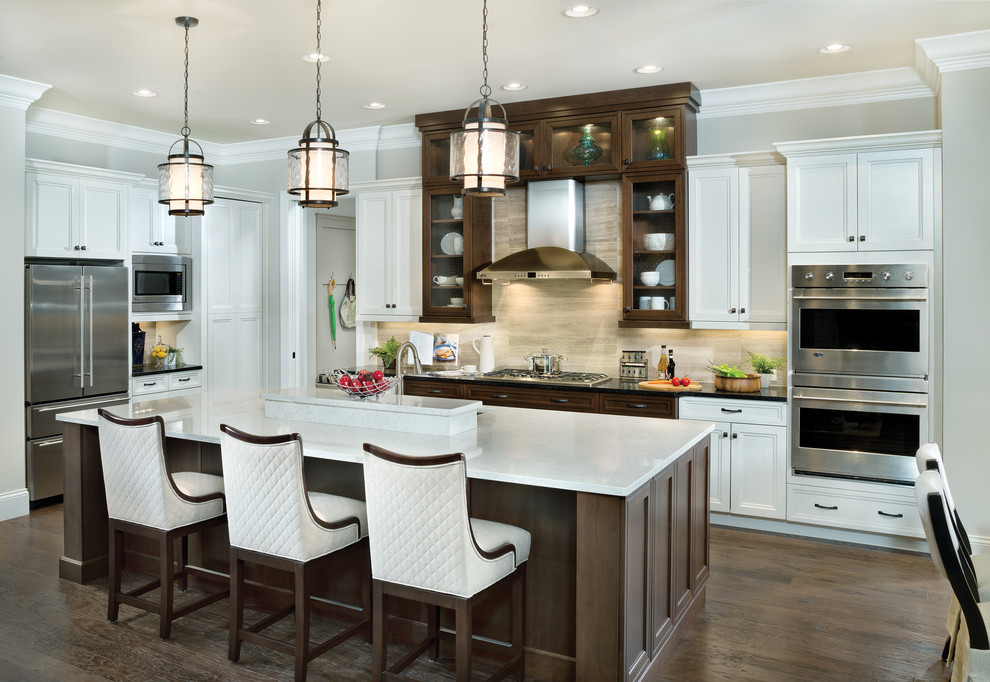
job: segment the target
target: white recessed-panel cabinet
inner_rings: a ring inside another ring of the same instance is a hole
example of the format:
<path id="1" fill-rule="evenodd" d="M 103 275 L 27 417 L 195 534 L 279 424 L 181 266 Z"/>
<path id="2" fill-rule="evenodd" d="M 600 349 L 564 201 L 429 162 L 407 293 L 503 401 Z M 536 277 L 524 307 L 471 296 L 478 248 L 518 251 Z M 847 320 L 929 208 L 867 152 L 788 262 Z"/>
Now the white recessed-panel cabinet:
<path id="1" fill-rule="evenodd" d="M 786 514 L 787 476 L 787 456 L 786 402 L 709 398 L 694 398 L 683 396 L 679 398 L 679 418 L 716 422 L 711 442 L 710 487 L 710 511 L 774 519 L 784 519 Z"/>
<path id="2" fill-rule="evenodd" d="M 355 269 L 357 316 L 358 321 L 417 321 L 422 311 L 421 280 L 422 262 L 421 257 L 422 193 L 419 187 L 419 178 L 394 181 L 366 183 L 356 191 L 356 264 Z"/>
<path id="3" fill-rule="evenodd" d="M 779 156 L 767 154 L 742 154 L 731 156 L 688 158 L 690 269 L 690 317 L 693 328 L 735 328 L 784 329 L 786 324 L 785 171 Z"/>
<path id="4" fill-rule="evenodd" d="M 25 255 L 31 257 L 124 259 L 128 252 L 127 211 L 129 186 L 139 179 L 139 175 L 29 159 L 26 165 L 26 234 Z"/>
<path id="5" fill-rule="evenodd" d="M 937 189 L 940 183 L 941 131 L 868 136 L 776 144 L 777 149 L 787 157 L 787 215 L 789 252 L 814 252 L 928 250 L 933 248 L 936 219 Z"/>
<path id="6" fill-rule="evenodd" d="M 182 217 L 168 216 L 168 207 L 159 203 L 157 187 L 143 184 L 130 189 L 129 198 L 129 224 L 132 252 L 139 253 L 191 255 L 190 226 L 191 220 Z"/>

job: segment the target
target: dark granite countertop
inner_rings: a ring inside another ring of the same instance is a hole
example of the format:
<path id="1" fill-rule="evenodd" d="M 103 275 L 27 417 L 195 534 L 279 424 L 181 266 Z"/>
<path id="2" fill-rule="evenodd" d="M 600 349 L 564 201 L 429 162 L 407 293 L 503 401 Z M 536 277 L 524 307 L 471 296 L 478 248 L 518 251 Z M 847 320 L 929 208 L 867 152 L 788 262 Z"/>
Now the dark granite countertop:
<path id="1" fill-rule="evenodd" d="M 479 375 L 471 376 L 464 375 L 446 376 L 437 376 L 425 373 L 418 375 L 412 374 L 406 375 L 410 378 L 434 381 L 443 381 L 466 382 L 488 385 L 506 386 L 510 385 L 538 389 L 556 389 L 591 390 L 600 392 L 624 394 L 685 396 L 709 398 L 724 398 L 781 402 L 787 402 L 787 386 L 779 382 L 757 392 L 741 393 L 716 390 L 713 382 L 701 382 L 702 391 L 662 391 L 640 388 L 637 380 L 622 380 L 614 378 L 595 386 L 579 385 L 578 386 L 524 381 L 505 381 Z"/>
<path id="2" fill-rule="evenodd" d="M 201 365 L 185 365 L 170 367 L 156 367 L 152 365 L 133 365 L 131 372 L 132 377 L 144 376 L 184 371 L 199 370 L 203 368 Z"/>

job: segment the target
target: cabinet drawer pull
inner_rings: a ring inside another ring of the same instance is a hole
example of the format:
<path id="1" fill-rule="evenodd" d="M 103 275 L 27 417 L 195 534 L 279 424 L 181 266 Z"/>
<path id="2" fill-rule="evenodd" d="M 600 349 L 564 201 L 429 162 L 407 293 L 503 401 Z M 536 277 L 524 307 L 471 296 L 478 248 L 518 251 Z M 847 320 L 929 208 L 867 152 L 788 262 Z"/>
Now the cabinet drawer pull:
<path id="1" fill-rule="evenodd" d="M 882 510 L 878 510 L 878 515 L 891 518 L 903 518 L 903 513 L 887 513 Z"/>
<path id="2" fill-rule="evenodd" d="M 627 408 L 636 409 L 644 409 L 648 407 L 648 405 L 639 403 L 627 403 L 626 406 Z"/>
<path id="3" fill-rule="evenodd" d="M 564 404 L 569 402 L 569 399 L 563 398 L 551 398 L 551 402 L 554 403 L 559 403 Z"/>
<path id="4" fill-rule="evenodd" d="M 509 397 L 507 394 L 490 394 L 490 398 L 505 399 Z"/>
<path id="5" fill-rule="evenodd" d="M 191 377 L 187 377 L 185 378 L 181 378 L 177 380 L 177 381 L 181 383 L 190 381 L 191 379 Z"/>
<path id="6" fill-rule="evenodd" d="M 442 390 L 438 389 L 429 389 L 431 390 L 427 390 L 423 391 L 426 393 L 433 394 L 438 394 L 442 393 Z"/>
<path id="7" fill-rule="evenodd" d="M 143 383 L 144 388 L 145 387 L 149 387 L 154 386 L 158 383 L 156 382 L 147 382 Z"/>
<path id="8" fill-rule="evenodd" d="M 742 413 L 743 409 L 734 409 L 724 408 L 725 407 L 721 408 L 721 412 L 729 414 L 737 414 Z"/>
<path id="9" fill-rule="evenodd" d="M 817 508 L 825 510 L 836 510 L 839 508 L 836 506 L 830 506 L 822 505 L 818 503 L 816 503 L 813 505 Z"/>

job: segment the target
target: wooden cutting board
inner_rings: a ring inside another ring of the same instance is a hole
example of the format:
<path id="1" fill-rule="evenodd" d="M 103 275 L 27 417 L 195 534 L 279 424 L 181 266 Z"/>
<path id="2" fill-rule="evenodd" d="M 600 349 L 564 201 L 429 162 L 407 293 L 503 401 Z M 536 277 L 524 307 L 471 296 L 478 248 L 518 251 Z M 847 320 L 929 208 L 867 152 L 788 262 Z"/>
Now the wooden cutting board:
<path id="1" fill-rule="evenodd" d="M 639 387 L 643 389 L 663 391 L 670 391 L 674 392 L 683 391 L 701 391 L 703 386 L 693 381 L 687 386 L 673 386 L 668 379 L 667 381 L 642 381 L 638 383 Z"/>

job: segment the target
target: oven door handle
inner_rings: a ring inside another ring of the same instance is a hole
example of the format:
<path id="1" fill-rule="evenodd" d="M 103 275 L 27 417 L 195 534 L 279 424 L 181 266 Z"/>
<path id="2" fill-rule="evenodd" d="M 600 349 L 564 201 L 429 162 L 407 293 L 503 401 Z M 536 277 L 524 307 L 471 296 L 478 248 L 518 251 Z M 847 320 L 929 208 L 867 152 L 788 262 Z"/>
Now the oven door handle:
<path id="1" fill-rule="evenodd" d="M 814 300 L 839 302 L 856 300 L 857 301 L 892 302 L 909 301 L 915 301 L 924 302 L 928 301 L 928 297 L 924 295 L 910 296 L 896 296 L 870 297 L 850 295 L 836 296 L 818 296 L 800 295 L 796 294 L 791 297 L 795 300 Z"/>
<path id="2" fill-rule="evenodd" d="M 793 395 L 794 399 L 812 400 L 827 402 L 836 402 L 855 403 L 871 405 L 878 405 L 927 408 L 927 403 L 915 403 L 899 401 L 889 401 L 862 399 L 809 396 L 797 394 Z"/>

